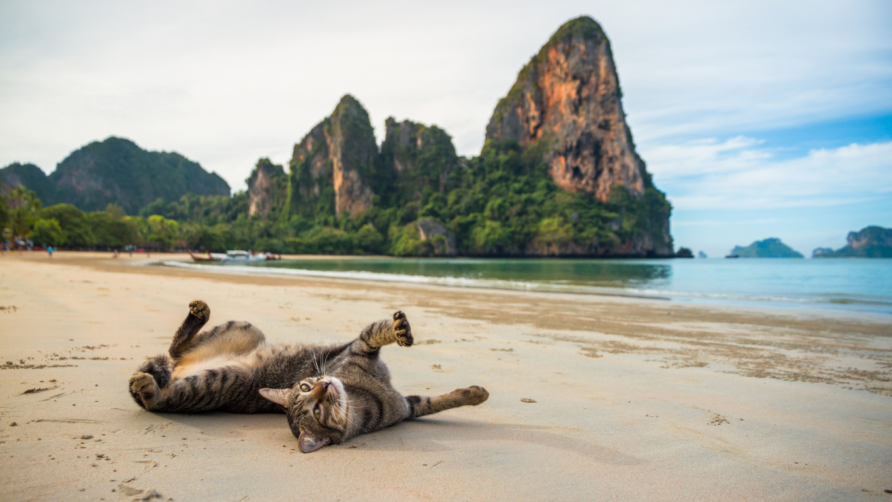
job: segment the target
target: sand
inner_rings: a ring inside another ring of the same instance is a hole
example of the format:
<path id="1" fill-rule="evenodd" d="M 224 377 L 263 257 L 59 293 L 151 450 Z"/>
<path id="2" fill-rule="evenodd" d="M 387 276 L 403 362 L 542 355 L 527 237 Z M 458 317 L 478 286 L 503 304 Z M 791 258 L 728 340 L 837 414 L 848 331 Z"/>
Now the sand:
<path id="1" fill-rule="evenodd" d="M 50 260 L 45 253 L 7 254 L 0 259 L 0 488 L 3 500 L 486 500 L 877 500 L 892 500 L 892 438 L 892 331 L 887 318 L 856 318 L 850 314 L 704 307 L 657 300 L 394 285 L 355 281 L 236 276 L 150 266 L 149 261 L 184 258 L 172 255 L 110 259 L 110 254 L 58 253 Z M 410 348 L 390 346 L 382 350 L 396 387 L 406 394 L 437 394 L 476 384 L 489 389 L 490 401 L 403 424 L 309 454 L 301 454 L 283 415 L 155 414 L 138 408 L 127 392 L 127 379 L 146 356 L 165 352 L 190 300 L 201 298 L 212 307 L 211 325 L 233 319 L 248 320 L 263 330 L 270 342 L 332 342 L 352 339 L 364 325 L 403 309 L 412 323 L 416 345 Z"/>

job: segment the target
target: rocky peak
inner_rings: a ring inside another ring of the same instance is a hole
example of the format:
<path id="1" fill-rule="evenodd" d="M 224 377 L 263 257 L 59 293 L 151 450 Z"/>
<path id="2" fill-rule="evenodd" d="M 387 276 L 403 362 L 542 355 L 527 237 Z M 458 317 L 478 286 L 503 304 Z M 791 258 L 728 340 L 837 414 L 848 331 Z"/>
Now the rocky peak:
<path id="1" fill-rule="evenodd" d="M 562 26 L 520 72 L 508 95 L 499 101 L 487 128 L 486 140 L 514 140 L 523 147 L 540 146 L 553 179 L 563 190 L 593 192 L 601 202 L 607 201 L 614 184 L 624 185 L 633 197 L 640 197 L 646 187 L 646 176 L 643 163 L 636 153 L 621 102 L 621 92 L 609 41 L 598 23 L 584 16 L 571 20 Z"/>
<path id="2" fill-rule="evenodd" d="M 274 164 L 267 158 L 260 158 L 257 163 L 249 178 L 246 180 L 248 189 L 248 216 L 266 218 L 283 194 L 286 184 L 286 176 L 282 166 Z"/>
<path id="3" fill-rule="evenodd" d="M 18 186 L 23 186 L 28 189 L 34 191 L 37 197 L 46 205 L 52 204 L 55 193 L 55 189 L 44 172 L 37 166 L 29 163 L 23 164 L 16 162 L 0 169 L 0 195 L 7 195 Z"/>
<path id="4" fill-rule="evenodd" d="M 397 189 L 405 201 L 419 198 L 425 186 L 430 186 L 441 193 L 445 193 L 447 176 L 458 166 L 458 157 L 450 137 L 445 131 L 434 125 L 428 126 L 407 120 L 400 122 L 391 117 L 385 121 L 385 137 L 381 147 L 382 171 L 394 173 L 397 180 Z"/>
<path id="5" fill-rule="evenodd" d="M 116 204 L 125 209 L 128 214 L 135 214 L 155 200 L 175 201 L 189 193 L 212 196 L 230 196 L 230 187 L 218 174 L 205 171 L 200 165 L 175 152 L 145 151 L 130 139 L 110 137 L 100 142 L 96 140 L 76 150 L 58 164 L 54 172 L 47 177 L 36 166 L 24 165 L 11 165 L 0 172 L 0 182 L 12 176 L 29 189 L 35 191 L 44 204 L 69 203 L 85 211 L 101 211 L 109 204 Z"/>
<path id="6" fill-rule="evenodd" d="M 877 226 L 869 226 L 858 232 L 850 232 L 847 237 L 847 245 L 854 249 L 864 248 L 871 246 L 892 247 L 892 230 Z"/>
<path id="7" fill-rule="evenodd" d="M 335 216 L 346 214 L 354 215 L 371 207 L 372 201 L 371 179 L 374 173 L 374 165 L 378 150 L 367 112 L 357 100 L 346 94 L 340 101 L 331 116 L 325 119 L 312 129 L 294 149 L 291 164 L 289 195 L 289 204 L 294 209 L 315 207 L 319 198 L 326 198 L 326 187 L 333 187 L 333 208 Z"/>

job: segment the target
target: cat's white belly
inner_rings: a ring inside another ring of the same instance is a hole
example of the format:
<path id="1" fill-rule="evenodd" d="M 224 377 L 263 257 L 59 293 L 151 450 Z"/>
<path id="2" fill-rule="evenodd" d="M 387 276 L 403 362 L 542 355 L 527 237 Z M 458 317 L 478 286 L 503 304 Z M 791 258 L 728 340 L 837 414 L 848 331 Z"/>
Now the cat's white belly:
<path id="1" fill-rule="evenodd" d="M 240 370 L 249 371 L 256 364 L 256 352 L 250 352 L 252 353 L 236 355 L 228 354 L 220 355 L 193 363 L 176 367 L 172 374 L 172 379 L 177 380 L 184 379 L 188 377 L 198 375 L 208 370 L 226 368 L 231 368 Z"/>

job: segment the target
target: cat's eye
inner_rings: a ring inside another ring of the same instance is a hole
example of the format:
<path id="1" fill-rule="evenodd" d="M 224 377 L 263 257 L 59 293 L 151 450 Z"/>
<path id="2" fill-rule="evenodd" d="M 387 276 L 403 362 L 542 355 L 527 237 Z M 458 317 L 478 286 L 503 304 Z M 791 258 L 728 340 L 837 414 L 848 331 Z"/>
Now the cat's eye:
<path id="1" fill-rule="evenodd" d="M 300 386 L 301 391 L 305 392 L 309 392 L 311 390 L 309 385 L 305 383 L 302 383 Z"/>
<path id="2" fill-rule="evenodd" d="M 315 408 L 313 413 L 316 418 L 320 418 L 321 414 L 321 411 L 319 407 Z"/>

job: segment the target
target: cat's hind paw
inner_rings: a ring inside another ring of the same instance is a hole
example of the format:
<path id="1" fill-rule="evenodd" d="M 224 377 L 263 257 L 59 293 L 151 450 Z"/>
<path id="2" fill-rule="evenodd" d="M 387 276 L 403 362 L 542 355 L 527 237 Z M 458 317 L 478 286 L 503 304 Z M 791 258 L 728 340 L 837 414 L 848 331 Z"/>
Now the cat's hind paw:
<path id="1" fill-rule="evenodd" d="M 189 308 L 190 314 L 194 316 L 203 322 L 208 322 L 210 315 L 210 311 L 209 307 L 205 301 L 199 300 L 194 300 L 189 304 Z"/>
<path id="2" fill-rule="evenodd" d="M 401 311 L 397 311 L 393 315 L 394 322 L 393 327 L 397 342 L 400 346 L 409 347 L 413 345 L 414 339 L 411 332 L 411 328 L 405 314 Z"/>

